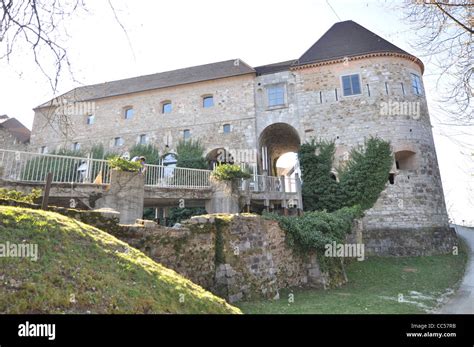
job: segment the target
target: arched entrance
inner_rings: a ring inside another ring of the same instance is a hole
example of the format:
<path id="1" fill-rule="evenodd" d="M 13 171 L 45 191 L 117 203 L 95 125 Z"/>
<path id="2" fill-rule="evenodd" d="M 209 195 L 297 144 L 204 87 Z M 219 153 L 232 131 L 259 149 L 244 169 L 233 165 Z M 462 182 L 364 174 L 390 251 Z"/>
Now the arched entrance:
<path id="1" fill-rule="evenodd" d="M 259 138 L 260 160 L 259 164 L 260 172 L 272 176 L 278 176 L 282 175 L 287 176 L 291 176 L 295 171 L 299 170 L 299 166 L 297 157 L 297 153 L 300 149 L 301 141 L 298 133 L 296 129 L 290 125 L 285 123 L 275 123 L 265 128 L 262 132 Z"/>
<path id="2" fill-rule="evenodd" d="M 234 159 L 232 155 L 229 151 L 224 148 L 217 148 L 212 150 L 206 155 L 206 159 L 208 163 L 209 167 L 209 169 L 213 169 L 216 165 L 225 163 L 232 164 L 234 163 Z"/>

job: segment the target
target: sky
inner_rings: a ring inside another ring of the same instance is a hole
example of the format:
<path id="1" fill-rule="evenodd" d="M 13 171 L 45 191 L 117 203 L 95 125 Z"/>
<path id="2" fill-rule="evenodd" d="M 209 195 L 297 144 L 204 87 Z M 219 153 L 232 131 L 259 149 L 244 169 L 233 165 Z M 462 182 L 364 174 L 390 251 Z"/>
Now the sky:
<path id="1" fill-rule="evenodd" d="M 346 20 L 353 20 L 405 50 L 421 58 L 425 63 L 424 85 L 428 102 L 448 212 L 456 222 L 474 225 L 474 127 L 469 128 L 448 126 L 446 116 L 438 111 L 436 101 L 440 96 L 433 67 L 423 55 L 411 46 L 415 39 L 415 34 L 403 19 L 403 12 L 394 6 L 395 1 L 315 0 L 262 0 L 258 1 L 188 0 L 158 1 L 134 0 L 111 0 L 119 20 L 118 22 L 107 1 L 85 0 L 87 11 L 81 11 L 64 24 L 68 34 L 59 41 L 67 48 L 73 75 L 63 74 L 58 90 L 60 94 L 78 86 L 109 81 L 225 60 L 239 58 L 252 66 L 260 65 L 297 58 L 336 22 Z M 0 60 L 0 113 L 15 117 L 31 129 L 34 113 L 32 108 L 54 97 L 48 81 L 35 64 L 29 51 L 19 46 L 8 63 L 5 59 Z"/>

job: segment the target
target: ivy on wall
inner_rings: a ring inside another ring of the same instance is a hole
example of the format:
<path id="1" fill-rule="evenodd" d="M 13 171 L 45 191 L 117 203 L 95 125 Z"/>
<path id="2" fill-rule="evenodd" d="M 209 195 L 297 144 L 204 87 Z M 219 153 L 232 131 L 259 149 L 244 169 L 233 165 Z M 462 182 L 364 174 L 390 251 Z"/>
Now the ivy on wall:
<path id="1" fill-rule="evenodd" d="M 331 172 L 333 167 L 335 148 L 334 142 L 316 141 L 302 145 L 299 155 L 303 181 L 302 192 L 305 210 L 312 211 L 318 210 L 335 211 L 343 207 L 350 207 L 359 204 L 363 210 L 369 209 L 373 206 L 386 185 L 393 162 L 390 143 L 381 139 L 370 137 L 364 145 L 351 151 L 350 158 L 343 167 L 337 169 L 339 183 L 334 179 Z"/>
<path id="2" fill-rule="evenodd" d="M 341 168 L 337 168 L 339 181 L 334 179 L 333 173 L 335 146 L 334 142 L 328 142 L 324 141 L 307 143 L 302 145 L 299 154 L 303 183 L 302 187 L 303 203 L 306 213 L 300 217 L 292 217 L 270 214 L 266 217 L 275 219 L 286 233 L 289 245 L 301 251 L 317 250 L 322 263 L 322 255 L 325 245 L 335 242 L 344 244 L 346 235 L 350 233 L 354 219 L 362 217 L 364 211 L 372 207 L 387 184 L 390 170 L 393 164 L 390 143 L 378 138 L 369 138 L 363 146 L 352 150 L 350 158 Z"/>

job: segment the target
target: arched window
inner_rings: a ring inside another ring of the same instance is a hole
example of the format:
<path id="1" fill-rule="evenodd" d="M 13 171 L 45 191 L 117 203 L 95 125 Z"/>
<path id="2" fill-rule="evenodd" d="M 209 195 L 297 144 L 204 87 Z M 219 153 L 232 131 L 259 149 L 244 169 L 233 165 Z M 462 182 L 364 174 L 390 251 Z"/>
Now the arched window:
<path id="1" fill-rule="evenodd" d="M 205 108 L 209 108 L 214 106 L 213 96 L 211 95 L 205 95 L 207 96 L 203 96 L 203 107 Z"/>
<path id="2" fill-rule="evenodd" d="M 166 101 L 162 102 L 162 113 L 164 114 L 173 112 L 172 111 L 172 105 L 171 101 Z"/>
<path id="3" fill-rule="evenodd" d="M 133 107 L 129 106 L 124 108 L 124 118 L 127 119 L 131 119 L 134 115 L 134 111 Z"/>

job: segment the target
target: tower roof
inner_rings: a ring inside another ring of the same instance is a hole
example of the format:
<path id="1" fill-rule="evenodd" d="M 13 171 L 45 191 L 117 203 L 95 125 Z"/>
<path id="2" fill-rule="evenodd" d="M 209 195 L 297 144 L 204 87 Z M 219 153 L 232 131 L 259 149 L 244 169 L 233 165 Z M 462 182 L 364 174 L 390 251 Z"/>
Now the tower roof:
<path id="1" fill-rule="evenodd" d="M 357 56 L 373 53 L 389 52 L 409 55 L 417 59 L 410 54 L 367 29 L 351 20 L 336 23 L 315 43 L 293 64 L 297 66 L 325 61 L 339 59 L 346 57 Z"/>

